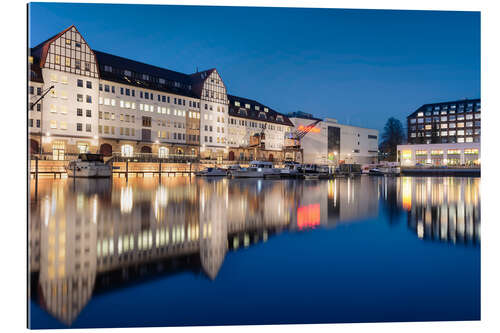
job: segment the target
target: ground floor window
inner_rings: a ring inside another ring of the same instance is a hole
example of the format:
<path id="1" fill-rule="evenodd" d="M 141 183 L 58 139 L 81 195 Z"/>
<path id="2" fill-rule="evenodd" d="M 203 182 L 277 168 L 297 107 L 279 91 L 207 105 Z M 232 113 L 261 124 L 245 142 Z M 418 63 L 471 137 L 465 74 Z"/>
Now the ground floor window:
<path id="1" fill-rule="evenodd" d="M 83 153 L 87 153 L 89 150 L 89 144 L 87 143 L 77 143 L 77 145 L 78 153 L 82 154 Z"/>
<path id="2" fill-rule="evenodd" d="M 449 157 L 447 163 L 450 166 L 460 165 L 460 157 Z"/>
<path id="3" fill-rule="evenodd" d="M 52 148 L 53 160 L 64 160 L 65 152 L 65 143 L 62 141 L 54 141 L 52 145 Z"/>
<path id="4" fill-rule="evenodd" d="M 133 155 L 133 147 L 130 145 L 122 145 L 121 149 L 121 153 L 123 157 L 132 157 Z"/>
<path id="5" fill-rule="evenodd" d="M 169 149 L 165 147 L 160 147 L 158 151 L 158 156 L 161 158 L 167 158 L 169 153 Z"/>

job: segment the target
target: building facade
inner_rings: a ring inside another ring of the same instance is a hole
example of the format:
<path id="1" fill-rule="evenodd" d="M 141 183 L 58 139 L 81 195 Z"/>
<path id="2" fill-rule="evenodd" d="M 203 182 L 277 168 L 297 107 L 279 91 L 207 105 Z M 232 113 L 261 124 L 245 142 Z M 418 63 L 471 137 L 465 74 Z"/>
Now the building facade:
<path id="1" fill-rule="evenodd" d="M 354 163 L 363 164 L 376 163 L 378 159 L 378 131 L 374 129 L 363 128 L 354 126 L 340 124 L 334 119 L 327 118 L 322 120 L 311 115 L 300 112 L 288 115 L 296 131 L 304 134 L 300 141 L 300 145 L 303 151 L 303 162 L 309 164 L 324 164 L 337 165 L 345 163 L 350 164 Z"/>
<path id="2" fill-rule="evenodd" d="M 29 60 L 29 120 L 30 150 L 32 154 L 41 154 L 45 159 L 66 160 L 79 153 L 85 152 L 100 153 L 108 157 L 114 154 L 127 157 L 156 156 L 161 158 L 178 157 L 236 161 L 265 160 L 273 161 L 291 159 L 308 163 L 370 163 L 377 159 L 378 131 L 338 124 L 336 120 L 326 119 L 317 124 L 312 132 L 307 134 L 301 142 L 292 138 L 294 133 L 299 132 L 314 119 L 293 114 L 294 120 L 270 107 L 252 99 L 228 94 L 226 85 L 216 68 L 190 74 L 181 73 L 95 50 L 87 43 L 74 25 L 31 49 Z M 302 151 L 307 152 L 303 160 Z"/>
<path id="3" fill-rule="evenodd" d="M 408 145 L 398 145 L 398 159 L 402 166 L 430 165 L 439 166 L 475 166 L 480 165 L 480 142 L 481 120 L 481 108 L 480 99 L 465 100 L 428 104 L 423 105 L 407 117 L 408 131 Z"/>
<path id="4" fill-rule="evenodd" d="M 472 99 L 423 105 L 407 117 L 408 139 L 408 144 L 425 144 L 448 143 L 463 143 L 480 142 L 481 114 L 481 110 L 480 99 Z"/>
<path id="5" fill-rule="evenodd" d="M 432 165 L 437 166 L 475 166 L 480 165 L 480 143 L 444 143 L 442 144 L 425 144 L 403 145 L 398 145 L 398 158 L 401 166 Z"/>

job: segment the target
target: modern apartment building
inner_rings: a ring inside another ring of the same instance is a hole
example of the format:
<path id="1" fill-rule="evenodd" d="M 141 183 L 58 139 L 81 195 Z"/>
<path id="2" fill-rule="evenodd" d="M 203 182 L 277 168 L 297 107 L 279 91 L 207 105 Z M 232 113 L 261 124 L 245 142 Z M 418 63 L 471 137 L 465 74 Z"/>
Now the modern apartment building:
<path id="1" fill-rule="evenodd" d="M 473 99 L 429 104 L 425 104 L 407 117 L 408 128 L 408 145 L 398 145 L 398 159 L 402 166 L 427 165 L 450 165 L 454 166 L 467 165 L 480 165 L 480 142 L 481 120 L 481 108 L 480 99 Z"/>
<path id="2" fill-rule="evenodd" d="M 102 52 L 93 50 L 76 28 L 72 26 L 31 49 L 29 60 L 29 128 L 31 153 L 43 153 L 48 158 L 64 160 L 67 154 L 76 154 L 82 152 L 99 152 L 110 157 L 113 153 L 128 156 L 143 153 L 165 157 L 177 155 L 207 158 L 234 159 L 238 157 L 273 158 L 273 153 L 261 154 L 261 151 L 279 151 L 283 145 L 285 132 L 293 126 L 285 116 L 257 102 L 243 98 L 232 96 L 231 114 L 227 89 L 219 73 L 215 68 L 191 74 L 177 72 Z M 254 133 L 258 135 L 258 144 L 253 151 L 249 151 Z M 37 102 L 45 92 L 49 94 Z"/>
<path id="3" fill-rule="evenodd" d="M 447 143 L 463 143 L 480 142 L 481 114 L 481 110 L 480 99 L 472 99 L 423 105 L 407 117 L 408 139 L 408 144 L 424 144 Z"/>
<path id="4" fill-rule="evenodd" d="M 305 133 L 299 142 L 303 151 L 303 162 L 307 163 L 336 165 L 344 163 L 350 164 L 355 163 L 363 164 L 372 163 L 376 163 L 378 159 L 378 138 L 379 134 L 377 130 L 347 125 L 339 124 L 337 120 L 328 118 L 324 119 L 315 118 L 310 114 L 298 112 L 287 115 L 295 127 L 295 131 Z"/>

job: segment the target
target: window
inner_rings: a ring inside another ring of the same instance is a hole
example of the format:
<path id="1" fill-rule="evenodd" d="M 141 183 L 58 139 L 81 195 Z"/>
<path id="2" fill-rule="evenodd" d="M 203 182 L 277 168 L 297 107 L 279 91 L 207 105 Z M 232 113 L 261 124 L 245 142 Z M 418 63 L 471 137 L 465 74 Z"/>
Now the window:
<path id="1" fill-rule="evenodd" d="M 77 108 L 77 116 L 83 116 L 83 110 L 81 108 Z"/>
<path id="2" fill-rule="evenodd" d="M 78 123 L 76 124 L 77 126 L 76 127 L 77 131 L 82 131 L 82 123 Z"/>
<path id="3" fill-rule="evenodd" d="M 81 69 L 81 61 L 79 60 L 75 60 L 75 68 L 77 69 Z"/>
<path id="4" fill-rule="evenodd" d="M 88 103 L 92 103 L 92 99 L 90 95 L 86 95 L 86 102 Z"/>
<path id="5" fill-rule="evenodd" d="M 77 86 L 79 87 L 83 87 L 83 80 L 79 79 L 77 81 Z"/>
<path id="6" fill-rule="evenodd" d="M 50 128 L 55 129 L 57 128 L 57 121 L 55 120 L 51 120 L 50 123 Z"/>
<path id="7" fill-rule="evenodd" d="M 151 127 L 151 117 L 147 117 L 143 116 L 142 119 L 142 126 L 147 127 Z"/>
<path id="8" fill-rule="evenodd" d="M 121 150 L 121 152 L 122 156 L 127 157 L 132 157 L 133 155 L 133 147 L 130 145 L 122 145 Z M 128 128 L 127 129 L 128 131 Z"/>
<path id="9" fill-rule="evenodd" d="M 91 117 L 92 111 L 89 109 L 87 109 L 86 112 L 86 117 Z"/>
<path id="10" fill-rule="evenodd" d="M 84 65 L 85 68 L 85 71 L 90 71 L 90 63 L 86 62 L 84 63 L 85 67 Z"/>
<path id="11" fill-rule="evenodd" d="M 40 119 L 37 119 L 36 122 L 36 127 L 39 128 L 40 128 Z"/>
<path id="12" fill-rule="evenodd" d="M 158 151 L 158 156 L 161 158 L 167 158 L 169 153 L 169 149 L 165 147 L 160 147 Z M 164 134 L 163 137 L 165 137 L 165 133 L 162 134 Z"/>
<path id="13" fill-rule="evenodd" d="M 91 132 L 91 124 L 86 124 L 86 132 Z"/>
<path id="14" fill-rule="evenodd" d="M 86 88 L 87 88 L 91 89 L 92 87 L 92 82 L 90 81 L 86 81 Z"/>
<path id="15" fill-rule="evenodd" d="M 81 94 L 77 94 L 77 101 L 79 102 L 83 102 L 83 95 Z"/>

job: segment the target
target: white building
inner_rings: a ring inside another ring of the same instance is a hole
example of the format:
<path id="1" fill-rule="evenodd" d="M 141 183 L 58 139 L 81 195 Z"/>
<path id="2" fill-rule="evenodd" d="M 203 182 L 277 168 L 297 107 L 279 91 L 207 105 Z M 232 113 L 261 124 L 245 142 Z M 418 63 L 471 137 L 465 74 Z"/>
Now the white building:
<path id="1" fill-rule="evenodd" d="M 68 154 L 77 154 L 83 152 L 99 152 L 109 157 L 114 153 L 130 156 L 140 153 L 161 156 L 178 155 L 207 158 L 227 159 L 230 154 L 233 158 L 240 153 L 229 148 L 248 148 L 252 134 L 264 132 L 258 147 L 268 151 L 280 151 L 284 141 L 284 133 L 291 125 L 285 116 L 256 102 L 241 98 L 242 109 L 248 108 L 244 114 L 232 114 L 233 123 L 229 121 L 229 101 L 226 87 L 219 73 L 215 68 L 191 74 L 185 74 L 94 50 L 87 43 L 74 25 L 41 43 L 30 50 L 29 106 L 29 128 L 31 153 L 45 153 L 47 159 L 63 160 L 68 159 Z M 46 90 L 50 93 L 38 101 Z M 272 156 L 259 156 L 255 158 L 271 158 Z M 237 118 L 246 119 L 238 123 Z"/>
<path id="2" fill-rule="evenodd" d="M 301 147 L 303 150 L 303 163 L 326 164 L 338 165 L 344 163 L 355 163 L 364 164 L 377 162 L 378 156 L 378 130 L 339 124 L 337 120 L 328 118 L 322 120 L 301 112 L 297 112 L 289 115 L 289 119 L 293 124 L 296 132 L 304 134 L 300 141 Z"/>
<path id="3" fill-rule="evenodd" d="M 430 144 L 420 144 L 398 145 L 397 149 L 398 153 L 398 160 L 402 166 L 429 165 L 433 165 L 437 166 L 444 165 L 450 166 L 473 165 L 480 165 L 480 143 L 471 143 L 452 143 Z"/>

